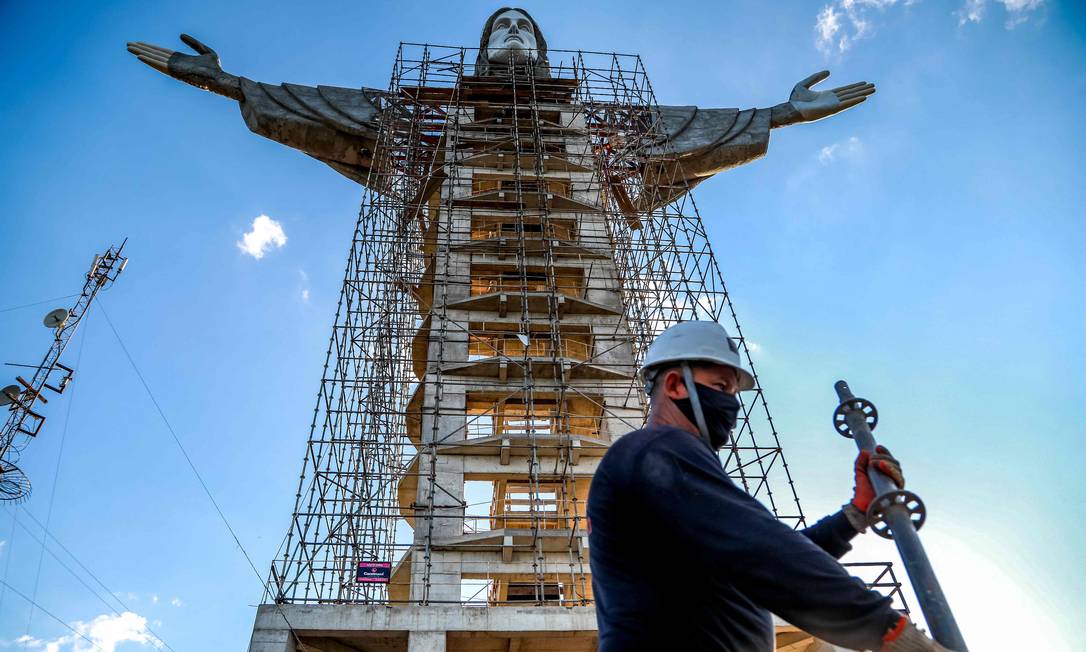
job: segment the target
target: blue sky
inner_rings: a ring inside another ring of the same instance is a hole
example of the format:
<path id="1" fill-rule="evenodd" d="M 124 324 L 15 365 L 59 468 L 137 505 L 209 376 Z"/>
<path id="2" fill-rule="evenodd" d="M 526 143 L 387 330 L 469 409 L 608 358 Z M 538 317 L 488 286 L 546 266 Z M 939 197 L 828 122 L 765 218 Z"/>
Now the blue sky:
<path id="1" fill-rule="evenodd" d="M 1075 3 L 1050 0 L 968 0 L 648 3 L 529 3 L 552 47 L 641 53 L 661 103 L 767 107 L 786 98 L 794 82 L 823 67 L 835 72 L 827 85 L 865 79 L 878 83 L 878 95 L 844 116 L 774 132 L 768 157 L 705 183 L 695 193 L 759 367 L 806 512 L 817 516 L 848 500 L 853 449 L 828 427 L 839 376 L 880 405 L 880 436 L 903 461 L 910 484 L 930 506 L 924 538 L 973 649 L 1067 649 L 1086 634 L 1079 615 L 1086 611 L 1086 484 L 1081 479 L 1086 374 L 1083 185 L 1086 11 Z M 160 76 L 124 52 L 127 39 L 180 48 L 176 35 L 185 30 L 217 49 L 227 70 L 261 81 L 385 87 L 399 40 L 473 46 L 493 3 L 338 3 L 194 2 L 4 3 L 0 8 L 3 49 L 0 157 L 0 359 L 36 363 L 49 343 L 39 320 L 52 303 L 16 311 L 7 308 L 76 292 L 92 255 L 127 235 L 131 265 L 103 302 L 158 400 L 262 573 L 286 531 L 345 256 L 361 195 L 359 187 L 309 158 L 249 133 L 232 103 Z M 70 393 L 48 405 L 49 422 L 19 462 L 36 485 L 27 509 L 175 650 L 244 647 L 262 588 L 187 467 L 100 314 L 93 314 L 64 359 L 82 362 Z M 36 583 L 40 547 L 19 524 L 41 533 L 21 510 L 0 509 L 0 573 L 64 621 L 123 651 L 142 647 L 139 621 L 119 621 L 46 552 Z M 40 612 L 28 623 L 27 604 L 8 590 L 0 603 L 0 646 L 27 634 L 48 642 L 70 633 Z M 287 241 L 257 260 L 235 245 L 260 214 L 279 222 Z M 858 546 L 860 557 L 891 558 L 893 546 L 870 535 Z"/>

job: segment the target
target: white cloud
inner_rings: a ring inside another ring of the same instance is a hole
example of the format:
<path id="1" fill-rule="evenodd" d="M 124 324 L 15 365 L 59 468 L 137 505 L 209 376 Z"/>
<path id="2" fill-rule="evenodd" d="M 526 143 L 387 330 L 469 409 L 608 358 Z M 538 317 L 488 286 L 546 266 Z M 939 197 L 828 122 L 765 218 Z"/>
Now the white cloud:
<path id="1" fill-rule="evenodd" d="M 965 4 L 961 7 L 957 13 L 960 25 L 972 22 L 975 23 L 981 21 L 984 15 L 986 4 L 986 0 L 966 0 Z"/>
<path id="2" fill-rule="evenodd" d="M 1002 5 L 1006 13 L 1004 25 L 1006 29 L 1010 30 L 1027 21 L 1033 13 L 1044 6 L 1046 0 L 990 0 Z M 985 16 L 989 0 L 965 0 L 964 5 L 954 14 L 958 16 L 960 25 L 981 22 Z"/>
<path id="3" fill-rule="evenodd" d="M 151 595 L 151 600 L 152 604 L 156 604 L 159 602 L 159 598 L 156 593 Z"/>
<path id="4" fill-rule="evenodd" d="M 43 641 L 27 635 L 22 635 L 12 641 L 12 645 L 19 645 L 25 647 L 33 648 L 42 646 Z M 7 642 L 3 644 L 7 647 Z"/>
<path id="5" fill-rule="evenodd" d="M 274 248 L 281 248 L 286 244 L 287 238 L 281 224 L 277 221 L 263 214 L 253 220 L 250 231 L 244 233 L 241 240 L 236 243 L 239 249 L 245 253 L 257 259 L 262 258 L 266 252 Z"/>
<path id="6" fill-rule="evenodd" d="M 881 12 L 897 5 L 910 6 L 920 0 L 832 0 L 829 4 L 824 5 L 817 15 L 814 28 L 816 48 L 827 56 L 844 54 L 859 40 L 872 37 L 875 32 L 875 17 Z M 1005 28 L 1012 29 L 1028 20 L 1033 13 L 1045 6 L 1047 0 L 963 0 L 960 8 L 952 14 L 958 18 L 959 25 L 981 22 L 986 15 L 989 3 L 993 2 L 1002 6 L 1005 11 Z"/>
<path id="7" fill-rule="evenodd" d="M 815 30 L 816 34 L 815 46 L 826 55 L 843 53 L 850 49 L 855 41 L 870 37 L 875 32 L 870 14 L 872 10 L 884 10 L 899 3 L 906 5 L 913 4 L 914 0 L 835 0 L 831 4 L 825 5 L 816 18 Z"/>
<path id="8" fill-rule="evenodd" d="M 301 280 L 302 288 L 300 291 L 300 297 L 303 302 L 308 302 L 310 298 L 310 291 L 308 287 L 309 283 L 309 278 L 304 269 L 299 269 L 299 275 Z"/>
<path id="9" fill-rule="evenodd" d="M 858 137 L 852 136 L 844 141 L 825 146 L 820 149 L 818 156 L 818 161 L 825 166 L 838 160 L 852 160 L 858 158 L 863 152 L 863 143 Z"/>
<path id="10" fill-rule="evenodd" d="M 175 597 L 171 599 L 170 604 L 175 607 L 179 607 L 183 606 L 183 603 L 179 598 Z"/>
<path id="11" fill-rule="evenodd" d="M 1005 24 L 1006 29 L 1013 29 L 1018 25 L 1026 21 L 1030 17 L 1030 13 L 1038 9 L 1043 5 L 1045 0 L 996 0 L 1003 4 L 1008 14 Z"/>
<path id="12" fill-rule="evenodd" d="M 826 5 L 818 15 L 815 28 L 816 32 L 816 46 L 825 53 L 832 51 L 837 33 L 841 30 L 840 19 L 840 14 L 834 10 L 833 5 Z"/>
<path id="13" fill-rule="evenodd" d="M 14 642 L 28 649 L 40 649 L 46 652 L 88 652 L 96 648 L 87 643 L 88 638 L 101 652 L 114 652 L 120 643 L 132 643 L 160 650 L 164 646 L 147 628 L 147 619 L 134 613 L 127 611 L 118 615 L 99 615 L 89 622 L 76 621 L 70 624 L 75 632 L 50 640 L 37 639 L 29 636 L 21 636 Z"/>

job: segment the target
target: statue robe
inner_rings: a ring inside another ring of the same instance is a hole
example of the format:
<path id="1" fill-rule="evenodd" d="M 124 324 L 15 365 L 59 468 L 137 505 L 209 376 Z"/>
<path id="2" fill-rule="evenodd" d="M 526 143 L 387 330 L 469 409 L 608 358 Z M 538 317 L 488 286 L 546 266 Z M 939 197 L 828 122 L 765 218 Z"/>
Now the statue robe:
<path id="1" fill-rule="evenodd" d="M 354 89 L 326 86 L 311 87 L 292 84 L 273 85 L 251 81 L 242 77 L 239 85 L 244 98 L 240 103 L 241 112 L 249 129 L 255 133 L 303 152 L 323 162 L 350 179 L 364 185 L 375 185 L 377 177 L 370 174 L 379 159 L 377 152 L 378 123 L 384 92 L 370 89 Z"/>
<path id="2" fill-rule="evenodd" d="M 271 85 L 240 78 L 240 87 L 244 98 L 239 105 L 249 130 L 303 152 L 323 162 L 352 180 L 379 190 L 378 176 L 370 174 L 382 164 L 377 144 L 380 116 L 387 93 L 373 89 L 354 89 L 326 86 L 311 87 L 292 84 Z M 649 158 L 644 171 L 645 190 L 634 203 L 636 211 L 648 211 L 679 198 L 697 183 L 721 171 L 746 163 L 764 155 L 768 147 L 771 111 L 767 109 L 702 109 L 692 106 L 662 106 L 654 111 L 659 142 L 648 149 Z"/>
<path id="3" fill-rule="evenodd" d="M 660 135 L 658 144 L 649 150 L 649 161 L 644 172 L 645 193 L 636 204 L 639 210 L 648 211 L 677 199 L 703 180 L 723 171 L 749 162 L 766 155 L 771 127 L 771 109 L 700 109 L 694 106 L 661 106 L 655 111 L 656 129 Z"/>

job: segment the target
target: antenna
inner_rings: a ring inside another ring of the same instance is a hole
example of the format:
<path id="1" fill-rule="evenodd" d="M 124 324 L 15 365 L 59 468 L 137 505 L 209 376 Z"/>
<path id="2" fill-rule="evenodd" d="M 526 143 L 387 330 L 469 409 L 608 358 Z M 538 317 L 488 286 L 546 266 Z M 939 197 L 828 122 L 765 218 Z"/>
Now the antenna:
<path id="1" fill-rule="evenodd" d="M 15 503 L 23 502 L 29 497 L 31 490 L 30 480 L 14 463 L 0 459 L 0 501 Z"/>
<path id="2" fill-rule="evenodd" d="M 69 317 L 69 310 L 65 308 L 58 308 L 51 311 L 43 318 L 43 324 L 47 327 L 53 329 L 59 328 L 63 326 Z"/>
<path id="3" fill-rule="evenodd" d="M 40 432 L 45 419 L 38 404 L 47 405 L 48 399 L 42 394 L 46 390 L 61 395 L 73 377 L 74 370 L 58 361 L 99 291 L 111 285 L 118 277 L 128 260 L 122 254 L 124 242 L 120 246 L 111 246 L 103 253 L 95 256 L 80 295 L 71 308 L 56 308 L 44 316 L 43 325 L 56 331 L 53 342 L 30 380 L 20 377 L 15 378 L 19 384 L 10 384 L 0 389 L 0 406 L 7 406 L 9 414 L 0 432 L 0 501 L 15 501 L 25 499 L 30 493 L 30 480 L 15 464 L 19 452 Z"/>
<path id="4" fill-rule="evenodd" d="M 8 405 L 18 400 L 21 391 L 19 385 L 12 384 L 4 387 L 0 391 L 0 406 Z"/>

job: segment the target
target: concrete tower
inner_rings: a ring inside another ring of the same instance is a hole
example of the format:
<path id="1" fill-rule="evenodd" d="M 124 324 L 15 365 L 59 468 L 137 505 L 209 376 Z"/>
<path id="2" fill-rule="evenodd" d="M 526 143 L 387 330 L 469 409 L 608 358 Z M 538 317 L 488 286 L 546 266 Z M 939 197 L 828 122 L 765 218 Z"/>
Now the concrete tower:
<path id="1" fill-rule="evenodd" d="M 611 442 L 642 425 L 647 407 L 635 370 L 649 341 L 669 324 L 688 319 L 720 319 L 742 334 L 690 193 L 691 180 L 662 115 L 637 57 L 575 52 L 546 67 L 489 65 L 484 73 L 466 62 L 468 49 L 403 45 L 387 92 L 373 102 L 379 128 L 367 157 L 366 195 L 353 242 L 290 531 L 258 613 L 249 652 L 327 651 L 596 650 L 585 504 L 592 475 Z M 761 390 L 748 397 L 731 447 L 721 454 L 729 475 L 791 525 L 804 521 Z M 782 650 L 822 650 L 813 638 L 782 623 L 777 631 Z M 681 551 L 664 551 L 646 563 L 646 572 L 683 572 Z M 755 124 L 757 112 L 736 112 L 721 138 Z M 868 568 L 882 585 L 898 591 L 887 564 Z"/>

